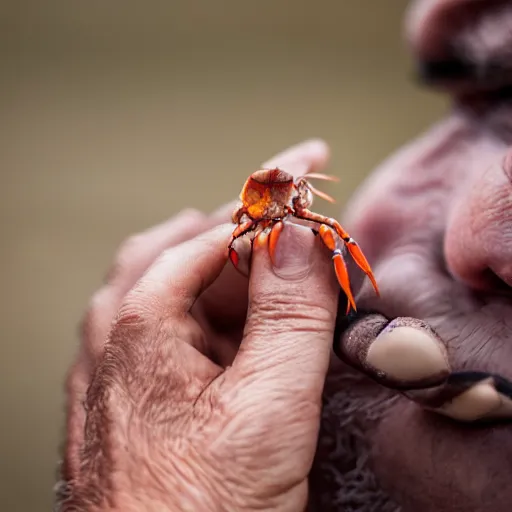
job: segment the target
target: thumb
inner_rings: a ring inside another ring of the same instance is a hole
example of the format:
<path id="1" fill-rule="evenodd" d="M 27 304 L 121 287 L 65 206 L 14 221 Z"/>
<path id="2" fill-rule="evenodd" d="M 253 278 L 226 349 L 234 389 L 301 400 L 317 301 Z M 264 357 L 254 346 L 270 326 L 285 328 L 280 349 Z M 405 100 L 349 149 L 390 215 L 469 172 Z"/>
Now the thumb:
<path id="1" fill-rule="evenodd" d="M 333 338 L 339 290 L 329 252 L 314 235 L 311 229 L 287 222 L 277 242 L 273 268 L 268 251 L 268 236 L 264 234 L 255 239 L 249 287 L 249 306 L 242 344 L 233 365 L 244 375 L 251 374 L 251 380 L 264 381 L 266 389 L 276 387 L 291 394 L 298 392 L 303 398 L 306 391 L 308 399 L 320 400 L 329 361 Z"/>

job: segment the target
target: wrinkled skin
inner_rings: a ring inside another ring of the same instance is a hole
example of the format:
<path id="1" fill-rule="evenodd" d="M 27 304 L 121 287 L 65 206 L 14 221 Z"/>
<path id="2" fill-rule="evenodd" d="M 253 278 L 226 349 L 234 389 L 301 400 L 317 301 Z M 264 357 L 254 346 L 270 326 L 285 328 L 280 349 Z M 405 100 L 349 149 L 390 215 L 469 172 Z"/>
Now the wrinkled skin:
<path id="1" fill-rule="evenodd" d="M 266 238 L 254 244 L 250 283 L 229 264 L 227 249 L 233 225 L 225 223 L 234 207 L 232 203 L 211 216 L 189 210 L 123 244 L 103 287 L 93 298 L 84 322 L 82 348 L 67 380 L 68 406 L 67 437 L 59 489 L 59 510 L 261 510 L 292 511 L 304 509 L 308 494 L 307 478 L 312 465 L 320 421 L 322 389 L 329 362 L 337 310 L 338 288 L 331 262 L 308 227 L 287 228 L 276 254 L 278 268 L 272 270 Z M 277 161 L 297 175 L 325 159 L 325 145 L 314 142 L 278 156 Z"/>
<path id="2" fill-rule="evenodd" d="M 512 498 L 512 428 L 506 424 L 468 426 L 422 409 L 420 395 L 405 396 L 380 384 L 377 375 L 368 376 L 332 356 L 324 397 L 324 419 L 312 472 L 323 385 L 336 318 L 336 287 L 328 259 L 319 251 L 313 253 L 314 268 L 305 279 L 295 279 L 299 268 L 281 277 L 271 270 L 266 251 L 255 251 L 250 283 L 224 263 L 223 243 L 229 239 L 229 228 L 194 237 L 229 219 L 233 203 L 208 216 L 190 211 L 131 240 L 122 248 L 102 290 L 97 293 L 85 320 L 82 349 L 68 379 L 68 422 L 61 494 L 62 510 L 256 510 L 302 510 L 305 505 L 310 474 L 310 502 L 322 510 L 508 512 Z M 372 341 L 375 317 L 419 319 L 433 327 L 445 345 L 452 369 L 490 371 L 512 380 L 512 303 L 509 292 L 512 281 L 512 160 L 509 153 L 512 104 L 506 95 L 495 93 L 496 76 L 475 85 L 474 77 L 466 75 L 455 81 L 429 76 L 457 97 L 456 106 L 445 120 L 383 164 L 352 199 L 341 221 L 368 255 L 383 295 L 378 301 L 365 282 L 357 297 L 359 308 L 377 312 L 360 316 L 336 331 L 335 347 L 348 345 L 350 333 L 363 345 Z M 454 11 L 482 2 L 440 1 L 418 2 L 418 9 L 428 14 L 430 31 L 422 31 L 422 21 L 410 22 L 409 38 L 418 60 L 441 61 L 451 40 L 467 28 L 453 25 Z M 320 170 L 329 156 L 323 144 L 314 142 L 292 150 L 266 163 L 279 165 L 298 175 L 305 167 Z M 330 437 L 352 431 L 357 442 L 341 455 L 333 450 Z M 347 484 L 356 466 L 365 478 L 359 494 L 350 502 Z M 187 261 L 209 257 L 209 264 L 198 265 L 199 279 L 191 278 Z M 476 23 L 487 11 L 466 11 L 466 19 Z M 304 365 L 303 377 L 299 381 L 295 364 Z M 314 244 L 303 232 L 302 245 Z M 221 436 L 226 425 L 231 425 L 230 436 Z M 338 481 L 332 480 L 333 466 L 337 466 Z M 465 33 L 456 48 L 471 38 Z M 242 446 L 244 458 L 233 458 Z M 279 410 L 271 407 L 277 395 Z M 213 452 L 209 446 L 220 438 Z"/>

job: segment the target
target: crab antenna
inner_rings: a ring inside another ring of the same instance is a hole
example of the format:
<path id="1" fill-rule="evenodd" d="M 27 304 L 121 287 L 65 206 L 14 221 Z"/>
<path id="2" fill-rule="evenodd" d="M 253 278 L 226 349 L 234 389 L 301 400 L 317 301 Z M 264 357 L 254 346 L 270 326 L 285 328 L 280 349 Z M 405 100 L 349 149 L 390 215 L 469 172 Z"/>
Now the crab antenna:
<path id="1" fill-rule="evenodd" d="M 308 182 L 308 186 L 312 193 L 325 200 L 331 203 L 335 204 L 336 200 L 324 192 L 321 191 L 317 189 L 310 184 Z"/>
<path id="2" fill-rule="evenodd" d="M 329 181 L 338 182 L 341 180 L 338 177 L 321 173 L 308 173 L 301 177 L 302 178 L 307 179 L 311 178 Z"/>

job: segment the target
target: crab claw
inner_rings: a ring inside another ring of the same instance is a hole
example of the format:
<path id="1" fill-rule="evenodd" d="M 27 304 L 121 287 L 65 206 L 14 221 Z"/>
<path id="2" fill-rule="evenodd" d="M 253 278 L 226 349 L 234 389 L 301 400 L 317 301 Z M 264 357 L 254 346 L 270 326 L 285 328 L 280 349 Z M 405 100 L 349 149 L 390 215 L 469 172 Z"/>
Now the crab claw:
<path id="1" fill-rule="evenodd" d="M 279 238 L 284 228 L 284 222 L 280 221 L 275 223 L 270 232 L 269 239 L 269 253 L 272 263 L 276 266 L 275 256 L 277 244 Z"/>
<path id="2" fill-rule="evenodd" d="M 351 307 L 355 312 L 357 309 L 353 295 L 351 290 L 349 277 L 346 265 L 340 250 L 336 249 L 333 254 L 333 260 L 337 279 L 343 291 L 347 297 L 348 302 L 347 307 L 346 314 L 350 313 Z"/>
<path id="3" fill-rule="evenodd" d="M 378 297 L 381 295 L 371 268 L 369 264 L 357 243 L 343 228 L 335 219 L 323 216 L 304 208 L 302 208 L 294 214 L 297 218 L 319 223 L 320 225 L 319 232 L 325 245 L 334 252 L 336 245 L 333 234 L 330 230 L 331 227 L 343 241 L 347 249 L 358 266 L 363 270 L 370 280 Z"/>
<path id="4" fill-rule="evenodd" d="M 231 262 L 235 268 L 238 268 L 239 260 L 239 256 L 235 249 L 232 247 L 230 247 L 229 250 L 229 258 Z"/>
<path id="5" fill-rule="evenodd" d="M 257 227 L 257 223 L 251 220 L 238 225 L 235 229 L 232 234 L 232 238 L 230 243 L 228 247 L 228 253 L 229 259 L 235 268 L 241 272 L 242 274 L 246 275 L 245 271 L 240 268 L 240 257 L 238 251 L 234 247 L 234 243 L 238 240 L 244 235 L 251 231 Z M 248 264 L 250 266 L 250 260 Z"/>
<path id="6" fill-rule="evenodd" d="M 358 266 L 363 270 L 370 280 L 377 295 L 380 296 L 380 292 L 376 281 L 371 268 L 367 260 L 359 246 L 351 237 L 349 240 L 345 242 L 347 248 L 352 257 Z"/>
<path id="7" fill-rule="evenodd" d="M 319 234 L 325 246 L 333 252 L 332 260 L 333 259 L 336 276 L 339 283 L 348 300 L 346 313 L 349 314 L 351 307 L 355 312 L 357 310 L 354 298 L 351 290 L 350 281 L 347 268 L 340 249 L 336 248 L 336 242 L 333 231 L 327 226 L 322 224 L 319 228 Z"/>

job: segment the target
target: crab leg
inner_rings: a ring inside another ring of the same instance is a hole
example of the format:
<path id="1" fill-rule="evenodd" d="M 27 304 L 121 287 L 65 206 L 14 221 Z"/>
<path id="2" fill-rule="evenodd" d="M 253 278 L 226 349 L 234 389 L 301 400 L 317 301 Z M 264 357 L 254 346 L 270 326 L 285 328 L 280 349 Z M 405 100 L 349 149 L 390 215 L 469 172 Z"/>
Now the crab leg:
<path id="1" fill-rule="evenodd" d="M 350 237 L 350 236 L 336 220 L 310 211 L 306 209 L 300 209 L 295 212 L 295 216 L 301 219 L 319 223 L 323 225 L 327 225 L 333 228 L 342 239 L 355 262 L 369 278 L 374 288 L 377 295 L 379 296 L 380 292 L 371 268 L 367 260 L 356 241 Z"/>
<path id="2" fill-rule="evenodd" d="M 236 239 L 244 235 L 255 228 L 257 224 L 257 221 L 249 220 L 237 226 L 234 230 L 232 234 L 232 238 L 230 243 L 228 247 L 229 253 L 229 258 L 236 269 L 238 267 L 239 259 L 239 255 L 233 247 L 233 243 L 234 243 Z"/>
<path id="3" fill-rule="evenodd" d="M 333 259 L 336 276 L 338 281 L 348 300 L 346 315 L 350 312 L 351 306 L 356 312 L 357 310 L 354 298 L 351 289 L 349 277 L 346 265 L 340 250 L 336 246 L 336 242 L 332 230 L 324 224 L 322 224 L 319 229 L 319 234 L 325 246 L 333 252 L 332 260 Z"/>

